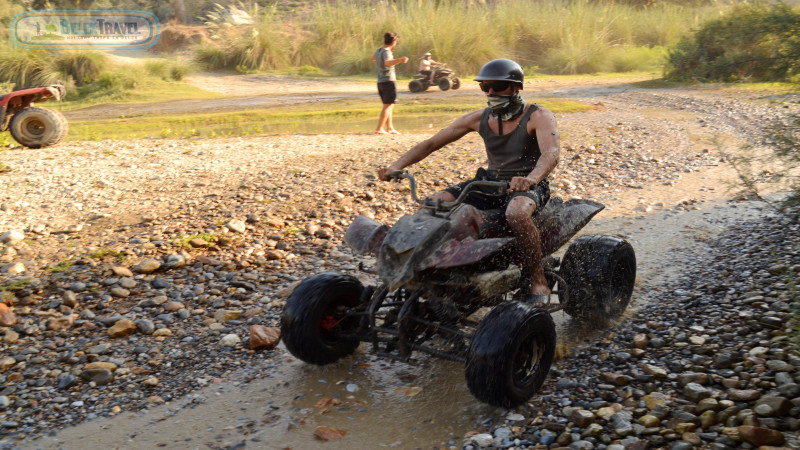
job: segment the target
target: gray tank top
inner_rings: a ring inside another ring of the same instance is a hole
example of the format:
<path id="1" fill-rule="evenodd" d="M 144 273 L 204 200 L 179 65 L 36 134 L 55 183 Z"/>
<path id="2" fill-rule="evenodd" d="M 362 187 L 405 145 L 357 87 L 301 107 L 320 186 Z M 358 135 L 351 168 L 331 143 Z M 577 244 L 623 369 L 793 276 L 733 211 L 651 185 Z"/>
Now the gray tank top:
<path id="1" fill-rule="evenodd" d="M 378 83 L 392 81 L 396 81 L 395 66 L 386 66 L 384 61 L 393 59 L 393 55 L 391 51 L 385 48 L 381 47 L 374 52 L 375 62 L 374 61 L 377 71 L 377 79 Z"/>
<path id="2" fill-rule="evenodd" d="M 491 131 L 488 124 L 490 109 L 486 107 L 481 118 L 478 132 L 484 141 L 489 163 L 488 172 L 491 177 L 503 180 L 509 180 L 515 176 L 526 176 L 532 171 L 541 155 L 539 145 L 535 136 L 530 136 L 527 131 L 527 124 L 533 111 L 537 110 L 539 105 L 533 104 L 523 114 L 513 132 L 500 136 Z"/>

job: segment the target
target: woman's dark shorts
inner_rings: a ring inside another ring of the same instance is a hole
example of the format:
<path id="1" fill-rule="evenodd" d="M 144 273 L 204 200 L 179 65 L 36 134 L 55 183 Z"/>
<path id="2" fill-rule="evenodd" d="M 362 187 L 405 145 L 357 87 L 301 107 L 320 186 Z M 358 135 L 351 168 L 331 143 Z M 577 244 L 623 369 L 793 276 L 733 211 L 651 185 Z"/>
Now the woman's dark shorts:
<path id="1" fill-rule="evenodd" d="M 397 96 L 396 85 L 394 81 L 388 81 L 384 82 L 377 83 L 378 88 L 378 92 L 383 104 L 385 105 L 392 104 L 396 103 Z"/>
<path id="2" fill-rule="evenodd" d="M 473 206 L 480 210 L 495 209 L 505 209 L 513 197 L 520 196 L 524 196 L 530 198 L 535 202 L 537 212 L 550 200 L 550 193 L 549 180 L 546 178 L 526 192 L 515 192 L 510 194 L 500 195 L 489 195 L 497 192 L 496 188 L 481 186 L 471 190 L 464 202 Z M 473 179 L 458 184 L 444 189 L 457 198 L 461 193 L 466 185 L 476 180 L 497 181 L 507 181 L 490 177 L 486 171 L 481 168 Z"/>

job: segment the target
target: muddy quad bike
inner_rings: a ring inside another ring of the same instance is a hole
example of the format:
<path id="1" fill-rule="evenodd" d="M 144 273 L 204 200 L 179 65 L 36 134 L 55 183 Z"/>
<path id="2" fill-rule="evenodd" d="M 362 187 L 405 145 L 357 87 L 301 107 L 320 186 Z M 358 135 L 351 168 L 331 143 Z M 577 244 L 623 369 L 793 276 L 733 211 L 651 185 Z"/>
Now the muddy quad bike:
<path id="1" fill-rule="evenodd" d="M 34 103 L 54 99 L 58 101 L 64 99 L 65 89 L 60 83 L 51 85 L 35 87 L 16 90 L 4 95 L 0 95 L 0 132 L 8 130 L 16 141 L 23 146 L 31 148 L 40 148 L 54 145 L 62 140 L 67 134 L 68 126 L 66 118 L 59 111 L 34 106 Z"/>
<path id="2" fill-rule="evenodd" d="M 456 77 L 453 71 L 442 66 L 442 68 L 435 70 L 433 74 L 433 82 L 427 74 L 417 73 L 412 76 L 414 79 L 409 84 L 409 88 L 410 92 L 415 93 L 427 90 L 431 86 L 438 86 L 442 91 L 446 91 L 450 89 L 459 89 L 461 85 L 460 79 Z"/>
<path id="3" fill-rule="evenodd" d="M 502 209 L 481 211 L 462 202 L 478 186 L 489 186 L 505 193 L 508 182 L 472 181 L 454 202 L 419 201 L 413 176 L 404 171 L 392 172 L 393 179 L 405 178 L 410 181 L 412 198 L 423 205 L 418 212 L 401 217 L 392 228 L 359 215 L 346 231 L 345 241 L 356 253 L 376 255 L 374 271 L 361 265 L 361 269 L 378 275 L 379 286 L 365 285 L 353 276 L 334 273 L 317 274 L 302 281 L 290 295 L 280 321 L 283 343 L 292 354 L 310 364 L 325 365 L 353 353 L 361 341 L 369 343 L 377 355 L 408 361 L 413 350 L 464 363 L 467 386 L 476 398 L 492 405 L 510 407 L 523 404 L 536 393 L 545 380 L 554 357 L 557 333 L 550 313 L 562 309 L 575 318 L 586 320 L 608 319 L 622 314 L 631 298 L 636 272 L 635 253 L 629 242 L 612 236 L 583 236 L 571 243 L 562 259 L 552 256 L 605 206 L 589 200 L 552 198 L 533 218 L 541 234 L 546 278 L 558 300 L 537 306 L 523 301 L 530 291 L 529 271 L 523 268 Z M 494 308 L 479 319 L 489 306 Z"/>

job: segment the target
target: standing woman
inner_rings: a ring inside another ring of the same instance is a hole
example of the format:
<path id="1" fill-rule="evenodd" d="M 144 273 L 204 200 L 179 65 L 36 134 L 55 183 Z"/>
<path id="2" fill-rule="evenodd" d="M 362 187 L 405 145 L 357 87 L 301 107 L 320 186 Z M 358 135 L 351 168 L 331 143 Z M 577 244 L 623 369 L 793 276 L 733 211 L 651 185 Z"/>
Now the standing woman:
<path id="1" fill-rule="evenodd" d="M 384 34 L 384 45 L 376 50 L 370 59 L 376 65 L 378 81 L 378 92 L 383 104 L 379 119 L 378 126 L 375 132 L 377 134 L 400 134 L 393 126 L 392 117 L 393 107 L 397 97 L 395 65 L 402 63 L 407 63 L 409 59 L 405 56 L 395 59 L 394 60 L 393 51 L 400 37 L 395 32 L 388 32 Z"/>

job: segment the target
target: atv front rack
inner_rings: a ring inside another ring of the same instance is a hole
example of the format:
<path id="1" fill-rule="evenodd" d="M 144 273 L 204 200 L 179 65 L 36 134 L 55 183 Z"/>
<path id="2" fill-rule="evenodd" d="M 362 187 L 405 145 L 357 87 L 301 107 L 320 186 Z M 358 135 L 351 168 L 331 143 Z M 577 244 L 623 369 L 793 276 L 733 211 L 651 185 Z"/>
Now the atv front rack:
<path id="1" fill-rule="evenodd" d="M 372 344 L 373 353 L 397 360 L 408 362 L 413 351 L 418 351 L 442 358 L 460 362 L 466 362 L 467 344 L 473 336 L 458 329 L 454 325 L 448 325 L 421 317 L 419 318 L 421 294 L 419 290 L 409 292 L 404 290 L 398 290 L 393 294 L 400 298 L 386 302 L 390 292 L 383 286 L 375 291 L 368 305 L 360 333 L 361 340 Z M 453 344 L 451 350 L 443 350 L 423 343 L 435 334 L 444 337 Z"/>

